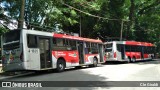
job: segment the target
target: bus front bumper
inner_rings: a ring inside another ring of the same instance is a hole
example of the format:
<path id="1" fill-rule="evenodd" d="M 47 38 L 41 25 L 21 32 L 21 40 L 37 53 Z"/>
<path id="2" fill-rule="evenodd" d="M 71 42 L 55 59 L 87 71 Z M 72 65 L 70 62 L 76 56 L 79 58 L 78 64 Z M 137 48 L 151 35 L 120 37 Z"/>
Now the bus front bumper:
<path id="1" fill-rule="evenodd" d="M 2 70 L 5 72 L 11 71 L 15 71 L 24 70 L 24 68 L 22 64 L 23 63 L 11 63 L 13 64 L 9 63 L 11 64 L 3 64 L 2 66 Z"/>

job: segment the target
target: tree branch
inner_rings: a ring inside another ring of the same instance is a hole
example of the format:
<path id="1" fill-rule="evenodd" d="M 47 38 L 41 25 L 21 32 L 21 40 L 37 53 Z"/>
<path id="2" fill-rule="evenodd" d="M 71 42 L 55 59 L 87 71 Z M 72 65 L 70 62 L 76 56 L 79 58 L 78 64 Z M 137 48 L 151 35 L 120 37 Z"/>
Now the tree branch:
<path id="1" fill-rule="evenodd" d="M 138 14 L 142 15 L 143 13 L 144 15 L 145 11 L 158 5 L 160 5 L 160 0 L 156 0 L 155 2 L 150 5 L 145 7 L 140 10 L 139 10 Z"/>

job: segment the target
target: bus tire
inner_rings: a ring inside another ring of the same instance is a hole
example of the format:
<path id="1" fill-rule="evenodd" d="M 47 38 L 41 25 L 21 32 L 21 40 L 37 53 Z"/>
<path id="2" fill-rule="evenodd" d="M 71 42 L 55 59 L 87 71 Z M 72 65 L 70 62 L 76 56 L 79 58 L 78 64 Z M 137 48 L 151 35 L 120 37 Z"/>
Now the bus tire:
<path id="1" fill-rule="evenodd" d="M 94 56 L 93 61 L 93 67 L 97 67 L 98 63 L 97 57 L 96 59 Z"/>
<path id="2" fill-rule="evenodd" d="M 131 57 L 129 55 L 127 63 L 131 63 Z"/>
<path id="3" fill-rule="evenodd" d="M 64 70 L 66 66 L 65 61 L 62 59 L 58 59 L 57 64 L 57 68 L 55 69 L 59 72 L 65 71 Z"/>
<path id="4" fill-rule="evenodd" d="M 151 60 L 155 59 L 154 58 L 153 54 L 152 56 L 151 54 Z"/>
<path id="5" fill-rule="evenodd" d="M 131 61 L 132 61 L 132 63 L 136 62 L 136 58 L 134 56 Z"/>

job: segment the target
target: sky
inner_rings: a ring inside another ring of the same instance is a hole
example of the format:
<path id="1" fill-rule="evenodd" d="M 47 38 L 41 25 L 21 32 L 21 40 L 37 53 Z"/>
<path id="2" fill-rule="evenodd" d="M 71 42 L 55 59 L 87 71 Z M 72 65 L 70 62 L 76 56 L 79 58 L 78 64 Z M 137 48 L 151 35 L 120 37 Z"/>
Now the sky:
<path id="1" fill-rule="evenodd" d="M 14 19 L 10 20 L 10 23 L 6 24 L 5 21 L 0 19 L 0 24 L 3 25 L 7 26 L 10 30 L 13 30 L 18 28 L 18 21 Z M 4 11 L 3 14 L 9 17 L 9 15 L 7 11 Z M 4 3 L 0 3 L 0 7 L 4 8 L 5 6 L 4 7 L 5 1 Z M 25 24 L 25 22 L 23 27 L 26 28 Z"/>

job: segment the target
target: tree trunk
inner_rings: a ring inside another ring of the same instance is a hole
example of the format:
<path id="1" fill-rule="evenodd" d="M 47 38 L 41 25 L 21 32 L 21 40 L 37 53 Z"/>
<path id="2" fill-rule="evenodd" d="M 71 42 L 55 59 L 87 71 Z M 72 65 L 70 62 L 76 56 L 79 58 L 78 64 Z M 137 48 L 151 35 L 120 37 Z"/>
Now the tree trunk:
<path id="1" fill-rule="evenodd" d="M 19 19 L 18 24 L 18 28 L 21 29 L 23 28 L 24 16 L 25 3 L 25 0 L 21 0 L 21 7 Z"/>
<path id="2" fill-rule="evenodd" d="M 131 39 L 132 36 L 131 28 L 133 24 L 134 19 L 135 7 L 134 0 L 130 0 L 131 6 L 130 6 L 129 19 L 130 20 L 128 24 L 127 29 L 126 39 Z M 130 35 L 131 37 L 129 37 Z"/>

